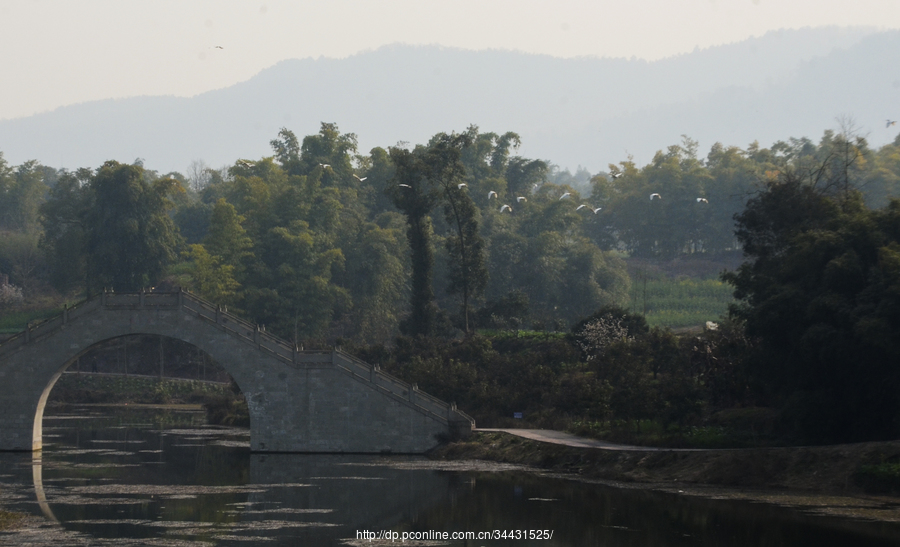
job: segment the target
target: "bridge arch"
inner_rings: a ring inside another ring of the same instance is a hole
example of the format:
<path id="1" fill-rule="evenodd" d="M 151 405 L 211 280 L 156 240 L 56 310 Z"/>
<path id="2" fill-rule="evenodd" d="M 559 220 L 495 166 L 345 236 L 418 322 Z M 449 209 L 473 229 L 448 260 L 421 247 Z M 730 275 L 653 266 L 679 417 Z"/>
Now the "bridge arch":
<path id="1" fill-rule="evenodd" d="M 258 328 L 189 293 L 141 293 L 135 294 L 104 293 L 18 335 L 0 346 L 0 450 L 41 450 L 43 410 L 52 387 L 73 360 L 91 346 L 108 339 L 135 334 L 158 335 L 182 340 L 209 354 L 235 380 L 247 399 L 251 424 L 251 450 L 261 452 L 360 453 L 421 453 L 436 445 L 440 437 L 468 434 L 475 422 L 455 408 L 340 351 L 302 352 Z"/>
<path id="2" fill-rule="evenodd" d="M 59 370 L 50 377 L 38 403 L 35 419 L 33 437 L 37 438 L 42 436 L 42 419 L 46 406 L 51 400 L 59 379 L 66 373 L 98 373 L 97 365 L 99 360 L 101 373 L 113 373 L 136 376 L 191 380 L 195 378 L 185 378 L 172 375 L 175 370 L 184 373 L 185 368 L 183 363 L 179 366 L 164 358 L 164 346 L 168 344 L 168 354 L 172 354 L 172 341 L 183 341 L 175 338 L 139 332 L 98 341 L 80 351 L 62 364 Z M 146 340 L 139 339 L 145 336 L 152 336 L 154 345 L 159 344 L 159 355 L 150 366 L 154 370 L 152 375 L 147 374 L 147 361 L 142 362 L 143 371 L 135 372 L 133 366 L 129 374 L 129 355 L 133 355 L 134 350 L 129 351 L 128 346 L 134 347 L 136 343 L 144 346 L 142 354 L 146 355 Z M 233 381 L 240 386 L 209 354 L 190 344 L 183 344 L 180 353 L 188 349 L 204 362 L 211 361 L 214 366 L 209 371 L 210 375 L 221 381 Z M 200 365 L 196 366 L 197 380 L 201 380 Z M 204 364 L 203 380 L 206 379 L 208 365 Z M 109 353 L 112 349 L 115 353 L 111 360 Z M 110 342 L 120 342 L 115 344 L 107 344 Z M 119 352 L 124 347 L 124 352 Z"/>

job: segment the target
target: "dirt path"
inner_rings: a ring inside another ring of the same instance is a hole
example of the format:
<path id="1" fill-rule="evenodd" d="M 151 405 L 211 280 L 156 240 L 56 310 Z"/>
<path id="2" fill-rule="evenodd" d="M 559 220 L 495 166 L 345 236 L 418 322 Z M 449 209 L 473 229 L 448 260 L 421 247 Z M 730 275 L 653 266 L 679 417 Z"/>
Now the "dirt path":
<path id="1" fill-rule="evenodd" d="M 703 449 L 684 449 L 662 448 L 620 444 L 582 437 L 560 431 L 541 429 L 530 429 L 478 428 L 475 432 L 501 432 L 532 440 L 578 448 L 593 448 L 616 451 L 659 452 L 695 452 Z"/>

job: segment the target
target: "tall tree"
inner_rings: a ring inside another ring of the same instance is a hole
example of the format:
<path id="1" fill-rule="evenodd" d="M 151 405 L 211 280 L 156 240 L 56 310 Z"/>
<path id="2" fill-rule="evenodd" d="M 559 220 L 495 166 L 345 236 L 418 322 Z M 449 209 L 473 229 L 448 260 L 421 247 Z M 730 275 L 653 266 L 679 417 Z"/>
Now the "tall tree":
<path id="1" fill-rule="evenodd" d="M 484 241 L 479 231 L 478 210 L 462 182 L 466 174 L 466 167 L 462 160 L 464 152 L 473 142 L 472 134 L 467 133 L 460 135 L 437 134 L 430 142 L 425 152 L 425 165 L 428 177 L 442 188 L 445 219 L 451 227 L 451 233 L 445 240 L 450 257 L 449 282 L 448 292 L 460 295 L 464 330 L 468 335 L 471 331 L 470 316 L 471 299 L 482 295 L 488 280 Z M 494 155 L 505 155 L 509 146 L 508 140 L 516 135 L 508 132 L 502 143 L 502 150 Z M 505 167 L 505 157 L 502 162 Z"/>
<path id="2" fill-rule="evenodd" d="M 174 225 L 167 213 L 172 204 L 168 198 L 172 193 L 184 190 L 175 178 L 162 178 L 150 183 L 145 180 L 143 168 L 137 165 L 126 165 L 109 160 L 98 170 L 89 183 L 90 205 L 83 215 L 82 223 L 85 233 L 85 248 L 87 260 L 87 284 L 89 293 L 94 293 L 104 287 L 109 287 L 117 291 L 134 291 L 157 282 L 167 266 L 174 258 L 179 239 Z"/>
<path id="3" fill-rule="evenodd" d="M 386 189 L 395 205 L 406 217 L 408 238 L 411 257 L 411 315 L 401 323 L 401 330 L 413 336 L 420 335 L 427 336 L 434 333 L 438 309 L 435 301 L 433 283 L 434 251 L 432 245 L 432 226 L 430 212 L 439 201 L 441 188 L 434 185 L 432 180 L 427 177 L 425 164 L 420 148 L 413 151 L 398 147 L 391 147 L 389 154 L 395 169 L 393 184 Z"/>
<path id="4" fill-rule="evenodd" d="M 56 289 L 65 293 L 85 287 L 86 280 L 85 237 L 83 220 L 90 204 L 88 184 L 93 174 L 90 169 L 83 168 L 73 172 L 63 171 L 54 187 L 50 189 L 48 198 L 40 207 L 43 230 L 39 244 L 46 252 L 50 268 L 50 281 Z"/>

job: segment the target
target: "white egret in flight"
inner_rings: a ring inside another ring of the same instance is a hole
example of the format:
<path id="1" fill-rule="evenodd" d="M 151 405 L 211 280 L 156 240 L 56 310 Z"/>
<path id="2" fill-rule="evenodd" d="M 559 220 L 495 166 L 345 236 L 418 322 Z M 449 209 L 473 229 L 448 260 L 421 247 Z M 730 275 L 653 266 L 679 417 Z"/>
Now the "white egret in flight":
<path id="1" fill-rule="evenodd" d="M 358 175 L 354 174 L 353 173 L 353 177 L 357 179 L 360 182 L 364 181 L 368 178 L 367 177 L 363 177 L 361 179 Z"/>
<path id="2" fill-rule="evenodd" d="M 527 202 L 527 199 L 525 198 L 526 197 L 520 196 L 516 198 L 518 203 Z"/>
<path id="3" fill-rule="evenodd" d="M 411 186 L 406 184 L 404 184 L 402 183 L 397 186 L 405 188 L 410 188 L 411 190 Z"/>
<path id="4" fill-rule="evenodd" d="M 661 198 L 660 194 L 656 193 L 652 193 L 650 196 L 650 200 L 652 201 L 655 199 L 661 199 Z"/>
<path id="5" fill-rule="evenodd" d="M 458 184 L 458 189 L 463 189 L 461 188 L 467 187 L 467 184 L 465 183 L 462 183 Z"/>
<path id="6" fill-rule="evenodd" d="M 577 212 L 583 208 L 584 208 L 589 206 L 586 204 L 580 204 L 576 209 Z"/>
<path id="7" fill-rule="evenodd" d="M 570 196 L 571 196 L 571 193 L 569 192 L 565 192 L 564 194 L 560 196 L 559 200 L 561 200 Z"/>
<path id="8" fill-rule="evenodd" d="M 498 196 L 497 192 L 493 191 L 489 191 L 488 195 L 488 199 L 490 199 Z"/>
<path id="9" fill-rule="evenodd" d="M 501 205 L 500 211 L 501 213 L 507 210 L 511 212 L 512 212 L 512 208 L 509 205 L 505 204 L 502 207 Z"/>
<path id="10" fill-rule="evenodd" d="M 602 209 L 602 207 L 598 207 L 594 209 L 592 209 L 592 210 L 595 215 Z"/>
<path id="11" fill-rule="evenodd" d="M 704 203 L 708 204 L 709 203 L 707 199 L 705 198 L 699 197 L 695 200 L 699 203 Z"/>

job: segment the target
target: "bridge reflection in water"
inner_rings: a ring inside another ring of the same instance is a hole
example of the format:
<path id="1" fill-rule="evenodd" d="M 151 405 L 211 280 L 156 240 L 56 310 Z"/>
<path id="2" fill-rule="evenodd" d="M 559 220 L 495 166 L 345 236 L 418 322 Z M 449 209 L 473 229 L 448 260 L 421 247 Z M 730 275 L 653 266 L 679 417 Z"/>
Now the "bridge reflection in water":
<path id="1" fill-rule="evenodd" d="M 0 454 L 0 509 L 43 514 L 46 518 L 25 531 L 0 534 L 0 545 L 32 543 L 111 545 L 160 545 L 201 542 L 257 541 L 272 545 L 354 545 L 356 533 L 363 530 L 428 531 L 554 530 L 552 545 L 724 545 L 735 546 L 854 545 L 883 546 L 900 544 L 900 525 L 812 515 L 774 505 L 689 496 L 636 488 L 617 488 L 496 467 L 430 462 L 420 457 L 340 455 L 255 454 L 247 450 L 246 433 L 233 429 L 163 426 L 131 410 L 114 423 L 102 423 L 104 416 L 55 416 L 47 425 L 53 444 L 43 452 L 43 460 L 31 454 Z M 510 540 L 469 543 L 475 545 L 527 545 L 540 543 Z"/>

